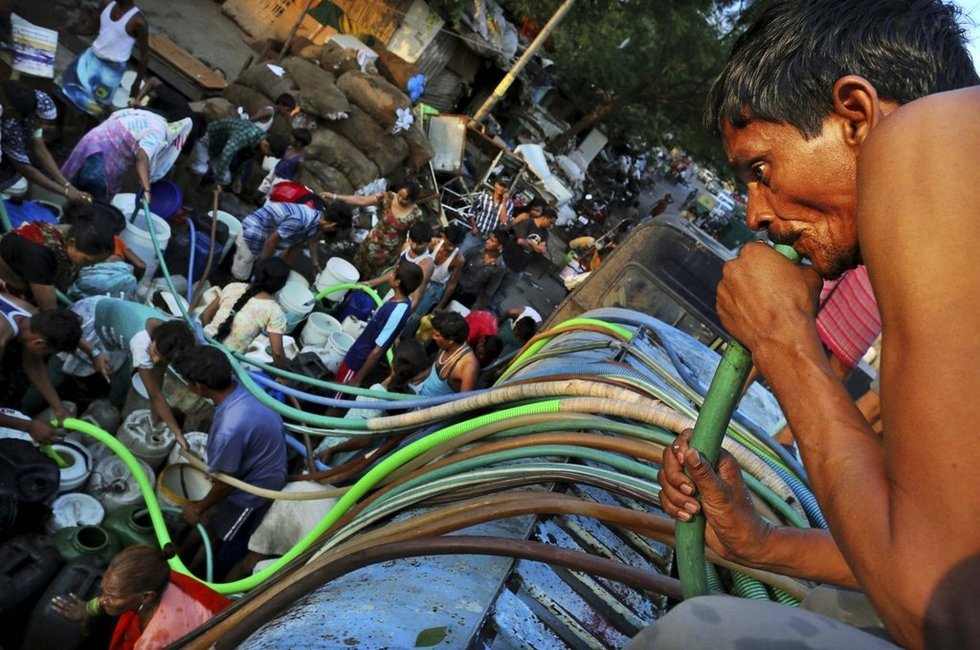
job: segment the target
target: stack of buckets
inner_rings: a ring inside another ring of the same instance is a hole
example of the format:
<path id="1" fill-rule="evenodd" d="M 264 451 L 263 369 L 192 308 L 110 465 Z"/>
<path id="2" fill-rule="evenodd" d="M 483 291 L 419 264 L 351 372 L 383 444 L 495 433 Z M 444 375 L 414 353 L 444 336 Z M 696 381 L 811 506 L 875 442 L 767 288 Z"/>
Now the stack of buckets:
<path id="1" fill-rule="evenodd" d="M 310 291 L 309 284 L 301 274 L 292 271 L 286 285 L 276 294 L 276 299 L 286 315 L 286 333 L 291 333 L 312 311 L 315 305 L 315 295 Z"/>

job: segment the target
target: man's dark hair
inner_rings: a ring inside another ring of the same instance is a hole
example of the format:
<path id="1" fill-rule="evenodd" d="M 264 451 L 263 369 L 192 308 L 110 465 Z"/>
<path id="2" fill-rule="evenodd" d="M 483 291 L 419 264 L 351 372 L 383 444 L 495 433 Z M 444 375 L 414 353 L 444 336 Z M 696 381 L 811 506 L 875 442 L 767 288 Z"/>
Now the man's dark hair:
<path id="1" fill-rule="evenodd" d="M 212 390 L 220 391 L 229 388 L 233 382 L 233 373 L 231 364 L 223 352 L 212 346 L 202 345 L 195 348 L 189 353 L 178 358 L 175 365 L 178 373 L 189 383 L 199 383 Z"/>
<path id="2" fill-rule="evenodd" d="M 63 308 L 45 310 L 32 316 L 30 320 L 30 331 L 44 338 L 48 345 L 57 352 L 70 352 L 76 349 L 82 336 L 81 318 L 71 310 Z"/>
<path id="3" fill-rule="evenodd" d="M 263 138 L 268 144 L 272 157 L 281 158 L 285 152 L 288 144 L 283 136 L 275 133 L 267 133 Z"/>
<path id="4" fill-rule="evenodd" d="M 95 256 L 111 255 L 114 250 L 114 234 L 109 225 L 96 220 L 93 215 L 79 220 L 69 228 L 65 236 L 66 240 L 74 240 L 75 248 L 82 253 Z"/>
<path id="5" fill-rule="evenodd" d="M 294 128 L 292 131 L 292 137 L 304 147 L 310 144 L 312 140 L 312 134 L 307 128 Z"/>
<path id="6" fill-rule="evenodd" d="M 502 339 L 496 335 L 486 335 L 478 339 L 473 346 L 476 355 L 481 367 L 486 367 L 495 361 L 503 350 L 504 346 Z"/>
<path id="7" fill-rule="evenodd" d="M 541 216 L 552 219 L 557 219 L 558 215 L 556 209 L 552 207 L 546 207 L 542 209 Z"/>
<path id="8" fill-rule="evenodd" d="M 458 247 L 464 240 L 468 229 L 456 223 L 452 223 L 447 226 L 443 232 L 444 237 L 454 246 Z"/>
<path id="9" fill-rule="evenodd" d="M 510 240 L 511 236 L 511 231 L 501 228 L 493 230 L 491 234 L 496 238 L 501 245 L 506 244 Z"/>
<path id="10" fill-rule="evenodd" d="M 176 319 L 163 322 L 154 329 L 150 335 L 150 340 L 156 344 L 157 352 L 170 362 L 176 362 L 180 357 L 193 350 L 196 345 L 196 340 L 193 332 L 185 322 Z"/>
<path id="11" fill-rule="evenodd" d="M 466 342 L 469 335 L 469 326 L 462 315 L 450 310 L 442 310 L 434 313 L 432 319 L 432 328 L 445 338 L 460 344 Z"/>
<path id="12" fill-rule="evenodd" d="M 275 100 L 275 104 L 278 106 L 283 106 L 291 111 L 297 106 L 296 100 L 291 94 L 285 93 L 281 93 Z"/>
<path id="13" fill-rule="evenodd" d="M 517 320 L 512 327 L 512 331 L 515 337 L 520 344 L 523 345 L 533 337 L 537 330 L 537 323 L 531 317 L 524 317 Z"/>
<path id="14" fill-rule="evenodd" d="M 120 210 L 111 204 L 97 202 L 91 203 L 83 201 L 70 202 L 64 207 L 61 219 L 62 224 L 74 225 L 83 221 L 90 221 L 109 230 L 116 236 L 126 228 L 126 219 Z"/>
<path id="15" fill-rule="evenodd" d="M 396 277 L 399 283 L 399 288 L 402 294 L 407 296 L 414 292 L 421 284 L 423 277 L 422 269 L 416 264 L 403 258 L 396 267 Z"/>
<path id="16" fill-rule="evenodd" d="M 351 226 L 353 219 L 353 214 L 352 207 L 345 203 L 338 201 L 334 201 L 326 205 L 323 211 L 327 220 L 336 224 L 338 228 L 347 228 Z"/>
<path id="17" fill-rule="evenodd" d="M 408 231 L 408 239 L 413 242 L 419 243 L 428 242 L 433 238 L 433 231 L 432 226 L 428 223 L 423 221 L 413 224 Z"/>
<path id="18" fill-rule="evenodd" d="M 868 79 L 882 99 L 904 104 L 929 94 L 977 85 L 978 76 L 965 45 L 965 31 L 957 21 L 960 11 L 956 6 L 935 0 L 778 0 L 735 42 L 727 64 L 710 91 L 706 104 L 705 125 L 720 135 L 721 123 L 728 120 L 737 128 L 745 125 L 750 118 L 791 124 L 807 139 L 819 134 L 824 119 L 833 109 L 832 87 L 837 80 L 851 73 Z"/>

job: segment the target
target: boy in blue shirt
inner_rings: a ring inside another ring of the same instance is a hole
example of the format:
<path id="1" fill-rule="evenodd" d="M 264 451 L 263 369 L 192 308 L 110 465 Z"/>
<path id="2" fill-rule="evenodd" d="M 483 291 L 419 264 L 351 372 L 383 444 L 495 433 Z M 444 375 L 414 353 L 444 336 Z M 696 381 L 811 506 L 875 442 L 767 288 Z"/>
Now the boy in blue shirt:
<path id="1" fill-rule="evenodd" d="M 413 305 L 410 296 L 422 282 L 423 272 L 417 264 L 406 260 L 399 260 L 391 285 L 395 295 L 377 309 L 363 331 L 348 351 L 335 376 L 335 382 L 359 387 L 366 377 L 378 364 L 382 357 L 397 338 L 412 312 Z"/>
<path id="2" fill-rule="evenodd" d="M 257 487 L 280 491 L 287 481 L 287 461 L 283 423 L 278 413 L 264 405 L 242 385 L 234 381 L 230 361 L 215 347 L 201 346 L 191 353 L 177 359 L 176 366 L 192 391 L 213 401 L 216 405 L 214 418 L 209 431 L 207 453 L 209 473 L 224 473 Z M 216 579 L 222 576 L 247 553 L 247 541 L 271 504 L 269 499 L 256 496 L 215 481 L 205 498 L 183 507 L 183 519 L 192 525 L 203 520 L 213 543 L 218 544 L 214 562 Z"/>

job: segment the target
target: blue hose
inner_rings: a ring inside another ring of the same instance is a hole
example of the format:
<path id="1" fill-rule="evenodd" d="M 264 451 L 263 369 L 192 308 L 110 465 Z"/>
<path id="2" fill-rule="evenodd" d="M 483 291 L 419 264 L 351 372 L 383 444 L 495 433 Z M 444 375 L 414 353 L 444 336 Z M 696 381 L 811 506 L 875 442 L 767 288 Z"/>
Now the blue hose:
<path id="1" fill-rule="evenodd" d="M 793 474 L 764 456 L 758 455 L 778 476 L 783 479 L 800 503 L 812 525 L 826 530 L 828 526 L 814 494 Z"/>
<path id="2" fill-rule="evenodd" d="M 187 281 L 186 298 L 189 305 L 192 301 L 194 280 L 195 252 L 196 246 L 196 229 L 192 217 L 186 220 L 189 227 L 190 235 L 190 243 L 189 260 L 187 276 Z"/>
<path id="3" fill-rule="evenodd" d="M 278 383 L 267 376 L 250 373 L 257 382 L 307 402 L 329 407 L 346 408 L 359 408 L 381 410 L 414 410 L 439 405 L 475 395 L 490 390 L 486 389 L 459 393 L 407 400 L 370 400 L 360 401 L 331 398 L 298 390 Z"/>

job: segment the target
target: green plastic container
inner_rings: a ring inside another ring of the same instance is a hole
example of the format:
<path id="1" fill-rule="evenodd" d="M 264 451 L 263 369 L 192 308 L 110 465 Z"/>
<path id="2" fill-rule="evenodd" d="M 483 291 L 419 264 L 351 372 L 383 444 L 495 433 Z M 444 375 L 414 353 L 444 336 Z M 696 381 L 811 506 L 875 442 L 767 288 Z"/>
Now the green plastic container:
<path id="1" fill-rule="evenodd" d="M 64 562 L 69 562 L 81 556 L 94 556 L 108 563 L 120 549 L 119 539 L 100 526 L 82 526 L 59 529 L 52 537 L 53 542 Z"/>
<path id="2" fill-rule="evenodd" d="M 102 522 L 101 527 L 117 538 L 122 548 L 137 545 L 156 545 L 156 540 L 150 517 L 143 504 L 134 504 L 114 511 Z"/>

